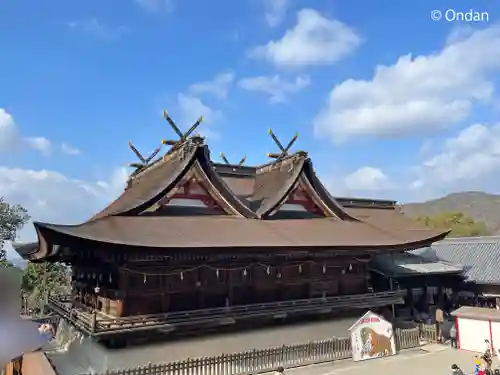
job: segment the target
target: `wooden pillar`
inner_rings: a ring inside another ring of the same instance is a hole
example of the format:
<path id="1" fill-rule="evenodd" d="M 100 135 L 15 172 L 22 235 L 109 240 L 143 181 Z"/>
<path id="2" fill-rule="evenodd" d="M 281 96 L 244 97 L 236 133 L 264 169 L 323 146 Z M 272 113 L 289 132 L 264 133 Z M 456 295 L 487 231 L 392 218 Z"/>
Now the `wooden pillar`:
<path id="1" fill-rule="evenodd" d="M 443 284 L 439 284 L 438 286 L 437 301 L 435 301 L 438 306 L 442 308 L 444 308 L 444 289 L 442 285 Z"/>
<path id="2" fill-rule="evenodd" d="M 407 295 L 406 302 L 409 308 L 412 309 L 413 307 L 413 295 L 412 288 L 411 286 L 407 286 Z"/>
<path id="3" fill-rule="evenodd" d="M 308 265 L 303 268 L 307 268 L 307 278 L 306 280 L 308 288 L 308 298 L 311 299 L 312 297 L 312 293 L 313 287 L 312 283 L 313 277 L 313 269 L 311 264 L 306 264 Z"/>
<path id="4" fill-rule="evenodd" d="M 389 277 L 389 285 L 390 291 L 392 291 L 394 290 L 393 279 L 392 277 Z M 395 304 L 393 304 L 391 305 L 392 313 L 392 317 L 395 318 Z"/>
<path id="5" fill-rule="evenodd" d="M 233 297 L 234 299 L 233 292 L 233 271 L 229 271 L 229 275 L 228 282 L 229 280 L 228 287 L 228 299 L 226 302 L 226 307 L 232 306 L 233 304 Z"/>
<path id="6" fill-rule="evenodd" d="M 423 299 L 423 303 L 424 311 L 426 311 L 427 313 L 429 304 L 428 301 L 429 301 L 428 294 L 428 288 L 427 284 L 424 284 L 423 289 L 422 287 L 423 292 L 423 296 L 425 297 Z"/>

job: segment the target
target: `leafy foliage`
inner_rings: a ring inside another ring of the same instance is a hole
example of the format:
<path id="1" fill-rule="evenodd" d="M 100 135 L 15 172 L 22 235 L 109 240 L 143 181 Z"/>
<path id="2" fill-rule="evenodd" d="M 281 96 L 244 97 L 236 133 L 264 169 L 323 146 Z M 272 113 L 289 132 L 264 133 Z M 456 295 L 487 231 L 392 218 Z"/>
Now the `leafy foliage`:
<path id="1" fill-rule="evenodd" d="M 24 271 L 20 269 L 23 273 L 22 284 L 22 291 L 27 301 L 29 306 L 35 310 L 43 310 L 43 306 L 47 295 L 67 293 L 69 276 L 68 275 L 69 269 L 64 265 L 45 262 L 43 263 L 30 263 Z M 6 202 L 0 196 L 0 267 L 14 267 L 6 260 L 6 252 L 4 246 L 6 242 L 15 240 L 17 233 L 30 218 L 26 210 L 22 207 L 18 205 L 12 205 Z"/>
<path id="2" fill-rule="evenodd" d="M 416 217 L 416 220 L 430 228 L 438 230 L 451 230 L 450 237 L 467 237 L 491 235 L 492 234 L 484 222 L 476 221 L 462 212 L 445 212 L 432 216 L 420 216 Z"/>
<path id="3" fill-rule="evenodd" d="M 62 264 L 45 262 L 43 263 L 34 263 L 30 262 L 27 267 L 23 276 L 22 285 L 22 289 L 27 299 L 28 306 L 35 310 L 43 310 L 43 306 L 48 295 L 67 294 L 69 291 L 69 268 Z"/>
<path id="4" fill-rule="evenodd" d="M 5 242 L 15 240 L 17 231 L 20 230 L 29 219 L 27 212 L 24 208 L 18 205 L 11 205 L 5 201 L 1 196 L 0 199 L 0 266 L 8 266 L 6 259 L 6 252 L 4 248 Z"/>

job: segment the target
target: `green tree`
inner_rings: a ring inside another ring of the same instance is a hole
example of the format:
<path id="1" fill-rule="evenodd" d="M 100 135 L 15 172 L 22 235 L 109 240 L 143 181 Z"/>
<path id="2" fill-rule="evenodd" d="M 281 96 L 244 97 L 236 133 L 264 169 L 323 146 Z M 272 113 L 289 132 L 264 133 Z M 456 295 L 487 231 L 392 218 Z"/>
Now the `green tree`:
<path id="1" fill-rule="evenodd" d="M 449 237 L 470 237 L 491 235 L 491 232 L 484 222 L 476 221 L 472 218 L 461 212 L 446 212 L 432 216 L 422 216 L 416 217 L 416 220 L 430 228 L 438 230 L 451 230 Z"/>
<path id="2" fill-rule="evenodd" d="M 25 270 L 22 281 L 22 289 L 29 307 L 43 312 L 46 299 L 48 295 L 61 295 L 69 293 L 69 283 L 70 273 L 69 268 L 62 264 L 46 262 L 40 263 L 34 263 L 30 262 Z"/>
<path id="3" fill-rule="evenodd" d="M 15 240 L 16 234 L 29 219 L 27 212 L 24 208 L 18 205 L 12 205 L 4 201 L 5 200 L 0 196 L 0 267 L 4 267 L 9 265 L 6 259 L 6 251 L 4 247 L 6 242 Z"/>

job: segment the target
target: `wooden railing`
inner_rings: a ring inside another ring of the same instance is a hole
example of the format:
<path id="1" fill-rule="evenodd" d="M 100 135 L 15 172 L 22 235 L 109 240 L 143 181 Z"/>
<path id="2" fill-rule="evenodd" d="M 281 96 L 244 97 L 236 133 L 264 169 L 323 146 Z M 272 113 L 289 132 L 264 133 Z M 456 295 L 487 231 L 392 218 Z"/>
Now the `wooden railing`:
<path id="1" fill-rule="evenodd" d="M 95 315 L 75 309 L 72 309 L 68 303 L 55 298 L 49 298 L 49 304 L 50 308 L 86 333 L 95 336 L 100 336 L 121 333 L 134 329 L 151 330 L 165 328 L 174 328 L 207 324 L 212 323 L 216 320 L 230 318 L 241 320 L 284 313 L 291 314 L 312 313 L 327 309 L 358 308 L 367 308 L 392 304 L 401 302 L 405 291 L 387 292 L 317 298 L 234 306 L 160 314 L 115 318 L 108 318 L 100 317 L 96 320 Z"/>
<path id="2" fill-rule="evenodd" d="M 51 316 L 38 317 L 29 319 L 32 320 L 30 321 L 40 324 L 50 324 L 55 328 L 57 327 L 61 318 L 59 316 L 55 315 L 49 315 Z"/>
<path id="3" fill-rule="evenodd" d="M 72 309 L 69 305 L 66 299 L 61 300 L 60 298 L 50 297 L 48 299 L 50 309 L 51 308 L 58 316 L 68 321 L 83 332 L 88 335 L 93 335 L 96 330 L 96 319 L 95 315 L 75 309 Z"/>
<path id="4" fill-rule="evenodd" d="M 419 324 L 418 328 L 419 328 L 420 335 L 421 339 L 426 341 L 429 342 L 437 342 L 438 340 L 438 335 L 436 327 L 434 324 Z"/>
<path id="5" fill-rule="evenodd" d="M 334 338 L 330 340 L 294 345 L 284 346 L 260 350 L 254 350 L 240 353 L 228 354 L 223 354 L 219 356 L 198 358 L 191 358 L 181 361 L 159 364 L 148 364 L 144 366 L 131 369 L 111 369 L 103 374 L 108 375 L 243 375 L 261 373 L 275 370 L 279 365 L 288 368 L 352 358 L 351 338 Z M 397 351 L 417 347 L 426 342 L 422 340 L 422 335 L 433 336 L 436 332 L 434 326 L 426 326 L 407 329 L 395 329 L 395 341 Z"/>

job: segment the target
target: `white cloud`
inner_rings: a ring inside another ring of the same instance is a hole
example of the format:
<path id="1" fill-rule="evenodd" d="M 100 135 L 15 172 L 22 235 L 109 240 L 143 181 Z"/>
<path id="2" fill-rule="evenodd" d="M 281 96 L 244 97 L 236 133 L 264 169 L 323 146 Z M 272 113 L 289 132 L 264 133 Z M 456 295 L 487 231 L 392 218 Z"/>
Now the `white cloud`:
<path id="1" fill-rule="evenodd" d="M 70 145 L 66 143 L 62 143 L 61 146 L 61 151 L 66 154 L 69 155 L 77 155 L 81 154 L 81 151 L 77 148 L 73 147 Z"/>
<path id="2" fill-rule="evenodd" d="M 4 110 L 5 109 L 0 108 L 0 152 L 4 152 L 13 150 L 19 143 L 21 136 L 12 116 Z"/>
<path id="3" fill-rule="evenodd" d="M 316 136 L 328 137 L 335 142 L 343 141 L 351 137 L 360 136 L 385 137 L 401 137 L 419 133 L 428 134 L 452 126 L 467 118 L 475 102 L 489 102 L 494 94 L 494 86 L 488 75 L 500 71 L 500 27 L 494 27 L 454 37 L 440 52 L 416 57 L 409 55 L 400 57 L 393 66 L 377 66 L 372 80 L 359 80 L 349 79 L 334 87 L 330 93 L 325 107 L 317 116 L 314 122 Z"/>
<path id="4" fill-rule="evenodd" d="M 31 170 L 15 168 L 0 167 L 0 196 L 5 198 L 8 203 L 21 205 L 27 209 L 29 214 L 33 220 L 66 224 L 75 224 L 84 221 L 103 208 L 120 194 L 126 181 L 128 174 L 124 167 L 115 170 L 108 181 L 99 181 L 91 182 L 72 179 L 56 171 L 42 170 Z M 37 239 L 31 221 L 18 233 L 20 241 L 31 241 Z"/>
<path id="5" fill-rule="evenodd" d="M 498 184 L 498 172 L 500 168 L 500 124 L 489 126 L 478 124 L 474 124 L 461 131 L 458 135 L 445 141 L 440 152 L 426 159 L 421 166 L 415 168 L 416 177 L 411 184 L 412 189 L 435 189 L 441 191 L 446 189 L 455 190 L 465 190 L 484 189 L 490 181 Z"/>
<path id="6" fill-rule="evenodd" d="M 376 191 L 377 195 L 405 201 L 423 201 L 427 199 L 433 199 L 453 192 L 468 191 L 484 191 L 494 193 L 499 193 L 498 180 L 498 172 L 500 168 L 500 124 L 491 125 L 473 124 L 440 143 L 435 140 L 428 147 L 425 153 L 419 153 L 422 160 L 417 166 L 401 165 L 398 170 L 391 173 L 392 178 L 378 168 L 372 167 L 363 167 L 344 178 L 344 183 L 329 184 L 342 194 L 363 196 L 370 195 L 365 193 Z"/>
<path id="7" fill-rule="evenodd" d="M 369 166 L 363 166 L 358 169 L 345 177 L 344 182 L 347 189 L 352 190 L 362 191 L 371 190 L 369 191 L 388 189 L 393 187 L 392 183 L 387 175 L 383 173 L 381 169 Z"/>
<path id="8" fill-rule="evenodd" d="M 66 23 L 70 30 L 78 30 L 86 34 L 88 34 L 105 41 L 113 41 L 120 38 L 124 34 L 129 30 L 123 26 L 118 26 L 116 27 L 104 24 L 96 18 L 91 18 L 89 19 L 76 20 Z"/>
<path id="9" fill-rule="evenodd" d="M 203 125 L 202 125 L 194 132 L 210 138 L 216 138 L 218 135 L 206 125 L 212 125 L 222 118 L 222 113 L 218 110 L 212 109 L 199 98 L 195 96 L 179 93 L 177 97 L 177 105 L 180 116 L 181 126 L 186 129 L 192 125 L 201 115 L 204 119 Z"/>
<path id="10" fill-rule="evenodd" d="M 273 76 L 258 76 L 241 79 L 238 84 L 243 89 L 249 91 L 263 92 L 270 96 L 269 100 L 273 103 L 281 103 L 286 101 L 289 94 L 297 93 L 310 85 L 310 78 L 305 76 L 304 77 L 300 76 L 296 77 L 295 80 L 288 80 L 283 79 L 278 75 Z"/>
<path id="11" fill-rule="evenodd" d="M 0 153 L 5 152 L 12 152 L 25 146 L 38 151 L 45 155 L 49 154 L 52 148 L 51 143 L 49 140 L 43 137 L 24 137 L 19 130 L 14 120 L 13 116 L 0 107 Z"/>
<path id="12" fill-rule="evenodd" d="M 141 7 L 146 10 L 150 12 L 156 13 L 163 12 L 172 12 L 174 8 L 174 1 L 172 0 L 135 0 L 136 3 Z"/>
<path id="13" fill-rule="evenodd" d="M 361 39 L 354 29 L 335 19 L 329 18 L 312 9 L 301 9 L 297 15 L 297 24 L 291 29 L 287 31 L 281 39 L 269 42 L 265 45 L 254 48 L 250 53 L 250 57 L 265 59 L 277 66 L 296 67 L 301 67 L 311 65 L 319 65 L 332 64 L 354 51 L 361 44 Z"/>
<path id="14" fill-rule="evenodd" d="M 52 145 L 50 141 L 44 137 L 27 137 L 29 138 L 25 138 L 26 143 L 32 148 L 39 151 L 41 153 L 45 155 L 49 155 L 51 151 L 52 147 Z"/>
<path id="15" fill-rule="evenodd" d="M 283 20 L 286 14 L 289 4 L 290 0 L 263 0 L 264 5 L 265 9 L 265 17 L 266 21 L 270 27 L 275 27 L 279 25 Z"/>
<path id="16" fill-rule="evenodd" d="M 222 73 L 216 76 L 213 80 L 196 83 L 190 86 L 189 87 L 189 91 L 194 94 L 199 94 L 208 93 L 220 98 L 226 98 L 230 86 L 233 82 L 235 78 L 234 74 L 230 72 L 225 72 L 227 73 Z"/>

